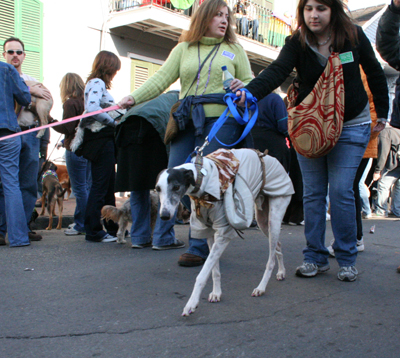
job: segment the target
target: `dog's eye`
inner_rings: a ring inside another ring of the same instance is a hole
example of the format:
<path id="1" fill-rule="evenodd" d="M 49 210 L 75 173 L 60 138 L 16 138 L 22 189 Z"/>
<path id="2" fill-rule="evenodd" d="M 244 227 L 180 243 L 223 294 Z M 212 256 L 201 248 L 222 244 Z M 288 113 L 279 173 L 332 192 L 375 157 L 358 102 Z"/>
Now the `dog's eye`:
<path id="1" fill-rule="evenodd" d="M 172 189 L 174 191 L 178 191 L 180 188 L 180 186 L 178 185 L 174 185 Z"/>
<path id="2" fill-rule="evenodd" d="M 156 186 L 155 190 L 158 192 L 162 191 L 160 190 L 162 189 L 158 186 Z"/>

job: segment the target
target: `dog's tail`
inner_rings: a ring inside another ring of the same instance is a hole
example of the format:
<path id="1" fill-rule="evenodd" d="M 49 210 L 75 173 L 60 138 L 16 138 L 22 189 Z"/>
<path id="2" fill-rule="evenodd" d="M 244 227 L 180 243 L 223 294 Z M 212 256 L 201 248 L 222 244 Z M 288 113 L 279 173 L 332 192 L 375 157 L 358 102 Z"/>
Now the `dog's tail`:
<path id="1" fill-rule="evenodd" d="M 121 210 L 119 209 L 114 206 L 109 205 L 105 205 L 101 210 L 101 217 L 108 222 L 110 220 L 114 221 L 114 222 L 118 223 L 119 219 L 122 214 Z"/>
<path id="2" fill-rule="evenodd" d="M 64 190 L 61 185 L 58 187 L 57 188 L 57 197 L 63 197 L 67 189 L 68 188 L 64 188 Z"/>
<path id="3" fill-rule="evenodd" d="M 81 128 L 79 125 L 76 131 L 76 132 L 76 133 L 72 141 L 71 142 L 70 147 L 72 152 L 75 152 L 83 141 L 84 133 L 84 128 Z"/>

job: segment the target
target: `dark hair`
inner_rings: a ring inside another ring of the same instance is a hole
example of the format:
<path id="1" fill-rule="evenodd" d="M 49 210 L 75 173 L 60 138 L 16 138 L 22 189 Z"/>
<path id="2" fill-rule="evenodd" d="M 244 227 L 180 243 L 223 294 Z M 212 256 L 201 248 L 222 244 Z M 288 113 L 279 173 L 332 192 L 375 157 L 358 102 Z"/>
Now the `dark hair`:
<path id="1" fill-rule="evenodd" d="M 19 38 L 13 37 L 11 37 L 6 40 L 5 41 L 3 45 L 3 51 L 5 51 L 5 47 L 8 42 L 12 42 L 14 41 L 19 42 L 22 46 L 23 52 L 24 50 L 24 44 Z"/>
<path id="2" fill-rule="evenodd" d="M 332 33 L 332 45 L 333 51 L 338 52 L 343 48 L 345 40 L 348 39 L 354 47 L 358 39 L 356 28 L 351 19 L 345 12 L 342 0 L 316 0 L 317 2 L 331 8 L 331 16 L 330 25 Z M 310 30 L 308 28 L 305 22 L 304 15 L 304 9 L 308 1 L 309 0 L 300 0 L 297 9 L 297 18 L 298 28 L 293 35 L 300 33 L 299 34 L 301 44 L 306 47 L 306 37 L 311 44 L 317 44 L 317 39 L 314 33 Z"/>
<path id="3" fill-rule="evenodd" d="M 179 40 L 181 42 L 188 42 L 191 44 L 198 43 L 208 30 L 209 25 L 218 12 L 222 7 L 227 7 L 229 16 L 228 24 L 224 38 L 224 39 L 228 44 L 232 44 L 237 43 L 237 39 L 234 31 L 232 27 L 234 20 L 233 14 L 227 3 L 223 0 L 205 0 L 191 18 L 191 21 L 189 30 L 183 32 Z"/>
<path id="4" fill-rule="evenodd" d="M 105 83 L 107 89 L 111 89 L 111 82 L 116 73 L 120 70 L 121 66 L 121 62 L 119 58 L 113 53 L 108 51 L 100 51 L 96 56 L 92 66 L 92 70 L 87 79 L 86 83 L 94 78 L 98 78 L 102 79 Z"/>

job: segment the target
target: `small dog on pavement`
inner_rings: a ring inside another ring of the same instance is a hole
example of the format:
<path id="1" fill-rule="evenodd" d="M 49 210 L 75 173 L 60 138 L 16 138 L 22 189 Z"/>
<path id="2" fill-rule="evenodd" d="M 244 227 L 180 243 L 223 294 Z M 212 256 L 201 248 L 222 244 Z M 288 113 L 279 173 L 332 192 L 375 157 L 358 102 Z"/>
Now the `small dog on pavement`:
<path id="1" fill-rule="evenodd" d="M 47 208 L 49 216 L 49 224 L 46 230 L 52 230 L 53 218 L 55 215 L 55 211 L 56 201 L 58 204 L 59 213 L 58 224 L 56 229 L 60 230 L 62 226 L 63 199 L 66 189 L 63 189 L 58 179 L 56 171 L 57 167 L 53 162 L 48 161 L 44 163 L 42 179 L 43 192 L 41 200 L 42 202 L 42 208 L 40 216 L 44 215 L 45 211 L 46 198 L 47 200 Z"/>
<path id="2" fill-rule="evenodd" d="M 131 199 L 127 199 L 124 203 L 120 209 L 110 205 L 107 205 L 102 208 L 101 213 L 102 218 L 107 221 L 111 220 L 119 224 L 119 228 L 117 234 L 117 243 L 122 244 L 126 243 L 125 234 L 129 224 L 132 223 L 130 200 Z M 150 220 L 151 232 L 153 232 L 156 223 L 158 206 L 159 202 L 159 196 L 154 190 L 150 191 L 151 209 L 151 218 Z M 182 220 L 183 223 L 188 223 L 190 216 L 190 212 L 179 202 L 177 217 L 178 220 Z"/>
<path id="3" fill-rule="evenodd" d="M 200 295 L 211 273 L 213 280 L 213 289 L 208 298 L 209 302 L 219 302 L 221 298 L 221 277 L 219 267 L 219 259 L 232 238 L 238 237 L 237 233 L 228 221 L 226 213 L 229 208 L 224 207 L 225 193 L 222 189 L 228 190 L 237 176 L 241 176 L 250 190 L 250 195 L 244 205 L 244 209 L 250 209 L 250 222 L 253 218 L 252 206 L 256 203 L 256 217 L 259 228 L 269 239 L 269 257 L 263 277 L 258 287 L 254 289 L 252 296 L 261 296 L 265 291 L 277 258 L 278 264 L 277 280 L 285 279 L 285 271 L 279 238 L 283 216 L 294 192 L 291 180 L 282 165 L 274 158 L 249 149 L 226 150 L 221 149 L 198 161 L 198 157 L 193 158 L 191 162 L 161 172 L 157 181 L 156 189 L 160 197 L 160 217 L 164 220 L 170 220 L 173 215 L 180 200 L 185 195 L 190 195 L 192 206 L 192 212 L 190 220 L 191 230 L 191 237 L 196 238 L 207 237 L 210 248 L 210 253 L 201 271 L 197 277 L 192 294 L 183 311 L 182 316 L 188 316 L 195 311 L 200 301 Z"/>

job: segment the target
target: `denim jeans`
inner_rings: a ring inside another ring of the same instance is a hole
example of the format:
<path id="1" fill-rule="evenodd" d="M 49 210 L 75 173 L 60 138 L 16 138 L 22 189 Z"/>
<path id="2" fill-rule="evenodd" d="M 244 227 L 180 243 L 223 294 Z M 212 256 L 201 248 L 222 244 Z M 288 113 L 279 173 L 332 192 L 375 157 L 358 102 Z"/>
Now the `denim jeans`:
<path id="1" fill-rule="evenodd" d="M 297 154 L 303 177 L 304 189 L 304 195 L 303 199 L 305 220 L 305 233 L 307 246 L 303 251 L 305 262 L 315 263 L 320 266 L 328 264 L 328 258 L 329 254 L 325 244 L 326 216 L 326 197 L 329 183 L 329 194 L 331 209 L 331 224 L 335 240 L 333 247 L 339 266 L 351 266 L 355 264 L 357 254 L 356 241 L 357 232 L 355 202 L 353 188 L 354 179 L 359 165 L 370 137 L 370 124 L 356 126 L 344 127 L 338 142 L 334 148 L 325 156 L 314 159 L 309 159 Z"/>
<path id="2" fill-rule="evenodd" d="M 400 179 L 398 179 L 395 183 L 392 188 L 391 201 L 391 210 L 394 215 L 398 217 L 400 217 Z"/>
<path id="3" fill-rule="evenodd" d="M 193 126 L 187 127 L 184 131 L 180 131 L 176 139 L 171 144 L 169 161 L 168 166 L 170 168 L 183 164 L 196 147 L 203 144 L 206 137 L 210 131 L 213 125 L 218 118 L 206 118 L 206 121 L 203 134 L 202 136 L 195 137 Z M 226 144 L 234 143 L 240 136 L 243 130 L 242 126 L 238 124 L 234 118 L 229 118 L 220 129 L 216 136 L 222 142 Z M 189 233 L 189 246 L 187 253 L 193 254 L 207 259 L 209 252 L 208 244 L 206 239 L 195 239 L 191 238 Z M 206 155 L 211 153 L 220 148 L 225 148 L 214 138 L 208 146 L 204 149 L 203 154 Z M 176 214 L 175 214 L 174 218 L 167 222 L 172 228 L 175 222 Z M 190 208 L 188 197 L 184 197 L 183 203 Z"/>
<path id="4" fill-rule="evenodd" d="M 376 213 L 383 215 L 388 211 L 387 204 L 392 185 L 394 185 L 393 189 L 392 200 L 392 210 L 395 215 L 399 215 L 400 203 L 395 201 L 397 201 L 400 199 L 399 192 L 399 188 L 396 182 L 397 182 L 400 177 L 400 166 L 390 171 L 386 169 L 383 170 L 382 175 L 378 182 L 378 195 L 376 203 Z"/>
<path id="5" fill-rule="evenodd" d="M 132 216 L 131 239 L 132 244 L 145 244 L 151 242 L 151 230 L 150 226 L 151 212 L 150 194 L 149 190 L 140 190 L 136 191 L 132 191 L 130 196 L 131 212 Z M 173 244 L 175 241 L 175 236 L 173 226 L 174 222 L 161 220 L 158 214 L 154 230 L 152 243 L 156 246 L 165 246 Z"/>
<path id="6" fill-rule="evenodd" d="M 21 137 L 16 137 L 0 142 L 0 174 L 2 186 L 0 192 L 0 234 L 5 235 L 8 227 L 8 239 L 11 247 L 24 246 L 31 244 L 28 237 L 28 229 L 24 209 L 22 195 L 19 183 L 19 159 L 21 147 Z M 14 133 L 6 129 L 0 129 L 0 138 Z"/>
<path id="7" fill-rule="evenodd" d="M 75 230 L 80 232 L 84 232 L 84 221 L 89 192 L 90 191 L 91 183 L 90 163 L 87 159 L 78 156 L 74 153 L 68 150 L 65 151 L 65 156 L 68 173 L 71 182 L 71 186 L 76 199 L 76 205 L 74 215 Z"/>
<path id="8" fill-rule="evenodd" d="M 114 186 L 115 182 L 115 152 L 114 143 L 111 139 L 105 143 L 105 144 L 101 150 L 100 159 L 94 162 L 90 162 L 92 179 L 92 184 L 88 198 L 85 215 L 85 220 L 84 224 L 86 235 L 86 240 L 93 241 L 101 241 L 107 233 L 103 230 L 103 226 L 101 220 L 101 210 L 104 205 L 110 205 L 115 206 Z M 109 235 L 116 236 L 118 229 L 118 225 L 111 220 L 103 223 Z"/>
<path id="9" fill-rule="evenodd" d="M 28 226 L 37 198 L 37 181 L 39 157 L 39 148 L 40 140 L 36 138 L 37 132 L 20 135 L 19 169 L 19 185 L 22 196 L 25 219 L 25 225 L 29 231 L 30 230 Z M 0 204 L 0 227 L 0 231 L 7 232 L 7 227 L 5 217 L 5 212 Z M 4 196 L 3 195 L 0 189 L 0 196 Z"/>

